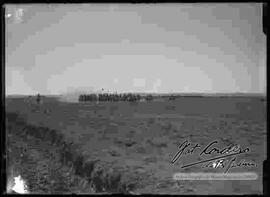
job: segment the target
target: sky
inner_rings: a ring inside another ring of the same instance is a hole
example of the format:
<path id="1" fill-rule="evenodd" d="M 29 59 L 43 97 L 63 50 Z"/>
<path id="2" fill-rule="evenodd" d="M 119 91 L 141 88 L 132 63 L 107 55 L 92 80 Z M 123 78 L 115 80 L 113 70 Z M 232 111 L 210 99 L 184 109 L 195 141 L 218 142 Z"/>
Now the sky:
<path id="1" fill-rule="evenodd" d="M 253 93 L 266 93 L 266 38 L 262 30 L 262 5 L 258 3 L 217 3 L 203 3 L 192 4 L 168 3 L 166 4 L 21 4 L 6 5 L 6 94 L 62 94 L 79 91 L 91 92 L 101 91 L 102 87 L 105 92 L 147 92 L 164 93 L 179 92 L 214 93 L 232 93 L 236 92 Z"/>

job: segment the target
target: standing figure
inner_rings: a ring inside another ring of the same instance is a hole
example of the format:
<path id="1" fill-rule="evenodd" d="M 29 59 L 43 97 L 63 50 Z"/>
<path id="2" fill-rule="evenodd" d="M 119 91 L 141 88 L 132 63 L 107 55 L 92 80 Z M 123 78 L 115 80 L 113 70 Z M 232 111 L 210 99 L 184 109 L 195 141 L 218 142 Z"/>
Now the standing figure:
<path id="1" fill-rule="evenodd" d="M 37 104 L 40 104 L 41 98 L 40 94 L 38 93 L 36 101 L 37 101 Z"/>

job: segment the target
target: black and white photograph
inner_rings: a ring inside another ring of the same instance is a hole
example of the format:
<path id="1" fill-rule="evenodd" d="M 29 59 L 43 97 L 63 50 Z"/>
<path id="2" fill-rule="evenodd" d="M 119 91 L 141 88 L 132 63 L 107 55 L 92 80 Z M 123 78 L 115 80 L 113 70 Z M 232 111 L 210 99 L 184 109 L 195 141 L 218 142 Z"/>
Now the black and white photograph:
<path id="1" fill-rule="evenodd" d="M 265 3 L 157 3 L 22 3 L 4 4 L 4 69 L 4 93 L 6 165 L 6 194 L 130 194 L 207 195 L 264 194 L 263 163 L 267 158 L 266 96 L 267 28 Z"/>

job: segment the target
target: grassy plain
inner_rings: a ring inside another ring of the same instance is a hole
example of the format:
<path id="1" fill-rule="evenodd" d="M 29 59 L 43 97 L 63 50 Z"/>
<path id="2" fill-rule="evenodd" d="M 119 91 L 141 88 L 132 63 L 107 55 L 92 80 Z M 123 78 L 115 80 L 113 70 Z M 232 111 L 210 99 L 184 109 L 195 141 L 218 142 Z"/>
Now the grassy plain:
<path id="1" fill-rule="evenodd" d="M 262 163 L 266 158 L 266 102 L 264 97 L 211 97 L 180 97 L 170 101 L 166 98 L 158 99 L 151 102 L 142 102 L 134 103 L 124 102 L 74 103 L 61 101 L 56 98 L 44 97 L 42 105 L 36 105 L 27 98 L 6 98 L 8 169 L 10 173 L 19 173 L 27 180 L 31 193 L 104 193 L 138 193 L 181 194 L 262 194 Z M 243 160 L 256 162 L 256 167 L 242 167 L 231 169 L 230 172 L 256 172 L 259 176 L 257 180 L 191 181 L 177 181 L 172 179 L 173 174 L 177 172 L 221 172 L 225 169 L 202 168 L 202 164 L 183 169 L 180 166 L 220 155 L 214 153 L 210 156 L 206 155 L 199 156 L 199 151 L 181 157 L 177 163 L 171 164 L 172 158 L 179 149 L 177 146 L 185 140 L 189 140 L 193 146 L 198 143 L 203 148 L 215 139 L 219 142 L 212 147 L 222 148 L 232 144 L 239 144 L 242 149 L 249 147 L 250 151 L 237 157 L 237 161 Z"/>

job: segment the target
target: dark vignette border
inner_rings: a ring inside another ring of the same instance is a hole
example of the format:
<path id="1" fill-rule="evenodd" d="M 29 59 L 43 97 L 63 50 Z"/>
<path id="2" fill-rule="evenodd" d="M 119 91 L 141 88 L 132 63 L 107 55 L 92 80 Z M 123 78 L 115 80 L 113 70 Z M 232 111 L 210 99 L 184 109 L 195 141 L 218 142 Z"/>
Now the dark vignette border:
<path id="1" fill-rule="evenodd" d="M 269 161 L 269 147 L 268 142 L 270 141 L 269 138 L 269 124 L 270 120 L 269 115 L 269 106 L 270 108 L 269 101 L 269 96 L 270 88 L 268 84 L 269 72 L 270 72 L 269 67 L 268 50 L 269 52 L 269 35 L 268 37 L 269 16 L 268 12 L 269 8 L 269 4 L 264 2 L 263 5 L 263 15 L 262 13 L 263 21 L 263 31 L 266 36 L 267 46 L 267 54 L 266 63 L 267 69 L 266 67 L 267 75 L 267 94 L 266 92 L 267 100 L 267 124 L 266 122 L 267 128 L 267 144 L 266 142 L 267 150 L 267 158 L 263 163 L 263 195 L 265 195 L 269 194 L 269 187 L 268 189 L 269 181 L 269 170 L 270 166 Z"/>
<path id="2" fill-rule="evenodd" d="M 1 17 L 1 127 L 0 134 L 1 148 L 0 146 L 1 154 L 1 175 L 0 180 L 1 186 L 0 184 L 1 192 L 2 193 L 6 187 L 6 152 L 5 147 L 6 149 L 5 134 L 5 8 L 2 4 L 0 13 Z"/>
<path id="3" fill-rule="evenodd" d="M 1 148 L 0 146 L 1 154 L 1 173 L 0 182 L 1 194 L 5 194 L 6 186 L 6 133 L 5 122 L 6 118 L 5 107 L 5 42 L 6 44 L 5 35 L 6 31 L 5 26 L 5 4 L 12 4 L 43 3 L 67 3 L 71 4 L 76 3 L 136 3 L 189 3 L 204 3 L 211 2 L 209 3 L 228 2 L 236 2 L 231 0 L 223 1 L 225 0 L 214 1 L 190 0 L 192 1 L 182 0 L 114 0 L 116 1 L 110 0 L 4 0 L 1 4 L 1 8 L 0 12 L 1 18 L 1 76 L 1 128 L 0 135 Z M 263 3 L 263 12 L 262 17 L 263 27 L 262 31 L 263 31 L 267 39 L 267 52 L 269 48 L 268 28 L 269 22 L 269 16 L 268 12 L 269 6 L 266 0 L 262 1 L 251 1 L 239 0 L 235 3 L 245 2 L 254 3 Z M 269 183 L 269 172 L 270 164 L 268 159 L 263 162 L 263 195 L 267 195 L 269 192 L 269 188 L 267 187 Z M 270 121 L 269 114 L 269 110 L 270 106 L 268 103 L 270 88 L 268 85 L 268 78 L 270 70 L 268 67 L 268 54 L 266 59 L 267 71 L 267 94 L 266 92 L 267 100 L 267 153 L 267 159 L 269 154 L 269 148 L 268 144 L 269 140 L 269 135 L 268 126 Z"/>

